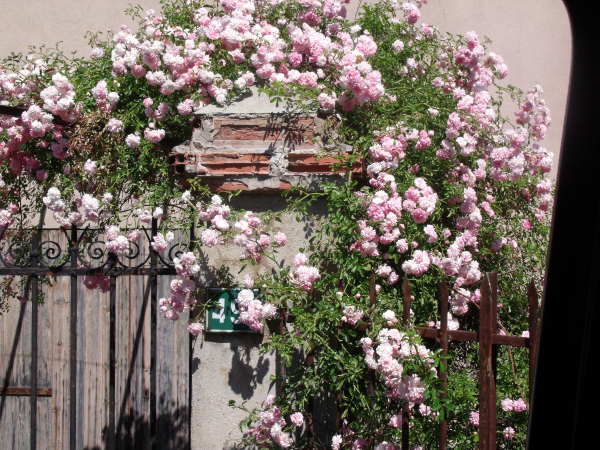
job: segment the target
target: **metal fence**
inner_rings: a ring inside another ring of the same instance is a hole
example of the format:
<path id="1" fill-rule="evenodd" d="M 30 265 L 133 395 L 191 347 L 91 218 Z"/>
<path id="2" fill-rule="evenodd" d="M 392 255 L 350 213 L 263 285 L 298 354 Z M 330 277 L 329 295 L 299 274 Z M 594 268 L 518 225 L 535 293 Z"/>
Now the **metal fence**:
<path id="1" fill-rule="evenodd" d="M 440 321 L 440 328 L 416 327 L 420 337 L 439 340 L 442 355 L 448 354 L 448 340 L 479 343 L 479 368 L 478 373 L 479 395 L 479 425 L 476 432 L 469 433 L 469 418 L 464 419 L 460 413 L 448 415 L 438 423 L 432 422 L 429 430 L 434 430 L 435 439 L 430 436 L 411 436 L 409 425 L 412 412 L 408 402 L 401 402 L 402 419 L 401 450 L 408 450 L 413 445 L 422 444 L 424 449 L 446 450 L 448 446 L 448 421 L 458 424 L 466 420 L 463 448 L 477 448 L 481 450 L 496 450 L 498 439 L 498 422 L 505 422 L 507 427 L 520 422 L 518 418 L 507 416 L 498 417 L 496 392 L 497 360 L 499 345 L 529 349 L 529 373 L 530 399 L 532 395 L 533 378 L 538 337 L 538 297 L 533 280 L 528 287 L 529 321 L 529 337 L 513 336 L 498 334 L 497 304 L 498 286 L 496 273 L 489 273 L 484 275 L 481 286 L 481 298 L 479 306 L 479 331 L 449 330 L 447 317 L 448 309 L 448 290 L 445 277 L 441 281 L 438 302 Z M 403 294 L 403 303 L 402 324 L 408 326 L 410 318 L 411 293 L 407 278 L 402 284 Z M 314 402 L 309 402 L 307 426 L 308 450 L 314 449 L 314 427 L 315 419 Z M 341 393 L 337 393 L 335 429 L 336 434 L 342 431 L 341 411 L 340 407 Z M 377 304 L 375 279 L 372 274 L 369 290 L 371 307 Z M 367 390 L 370 395 L 374 395 L 376 372 L 370 369 L 370 379 Z M 293 317 L 282 314 L 280 328 L 282 333 L 285 327 L 285 321 L 294 322 Z M 309 351 L 304 363 L 308 366 L 315 364 L 313 352 Z M 447 370 L 440 374 L 443 389 L 447 389 Z M 282 386 L 285 375 L 282 370 L 280 374 L 280 392 L 283 392 Z M 357 326 L 363 331 L 368 329 L 368 323 L 362 322 Z M 506 448 L 511 449 L 511 440 L 507 439 Z M 338 330 L 347 325 L 340 322 Z M 439 397 L 446 397 L 446 392 L 441 392 Z M 338 288 L 343 291 L 341 283 Z"/>

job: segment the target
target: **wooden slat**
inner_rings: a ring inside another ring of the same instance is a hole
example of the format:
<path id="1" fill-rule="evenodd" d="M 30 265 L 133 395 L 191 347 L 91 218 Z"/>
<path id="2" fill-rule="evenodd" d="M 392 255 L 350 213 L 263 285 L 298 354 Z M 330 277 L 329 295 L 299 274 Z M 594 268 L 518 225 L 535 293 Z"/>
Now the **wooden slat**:
<path id="1" fill-rule="evenodd" d="M 49 353 L 52 359 L 52 399 L 51 403 L 52 421 L 52 434 L 48 444 L 50 449 L 67 448 L 69 440 L 69 351 L 70 293 L 70 279 L 66 277 L 58 277 L 51 288 L 44 287 L 47 305 L 51 305 L 50 323 L 51 329 L 51 349 Z M 59 243 L 62 249 L 66 247 L 67 241 L 63 233 L 53 230 L 48 233 L 48 239 Z"/>
<path id="2" fill-rule="evenodd" d="M 108 439 L 107 433 L 108 425 L 109 397 L 109 311 L 109 293 L 102 293 L 98 290 L 88 290 L 81 281 L 78 287 L 78 305 L 79 309 L 78 330 L 78 351 L 77 406 L 78 416 L 77 431 L 77 447 L 104 448 Z"/>

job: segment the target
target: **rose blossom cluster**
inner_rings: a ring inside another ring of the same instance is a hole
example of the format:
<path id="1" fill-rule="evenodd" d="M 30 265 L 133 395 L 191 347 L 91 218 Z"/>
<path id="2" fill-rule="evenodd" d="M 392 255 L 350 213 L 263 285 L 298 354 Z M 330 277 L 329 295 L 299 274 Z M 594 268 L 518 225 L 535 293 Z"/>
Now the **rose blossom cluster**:
<path id="1" fill-rule="evenodd" d="M 260 321 L 272 318 L 277 312 L 275 306 L 270 303 L 262 303 L 254 297 L 254 292 L 250 289 L 242 289 L 238 295 L 237 302 L 240 309 L 240 321 L 249 326 L 252 330 L 259 331 L 263 328 L 264 324 Z M 245 285 L 251 285 L 247 280 Z"/>
<path id="2" fill-rule="evenodd" d="M 197 203 L 196 207 L 198 211 L 200 220 L 205 222 L 210 223 L 210 227 L 204 230 L 201 236 L 201 240 L 202 244 L 208 247 L 211 247 L 222 244 L 225 242 L 221 237 L 221 233 L 226 231 L 231 227 L 226 219 L 230 215 L 230 210 L 229 206 L 223 204 L 221 197 L 214 195 L 211 199 L 211 203 L 205 206 L 201 202 Z"/>
<path id="3" fill-rule="evenodd" d="M 520 398 L 514 401 L 508 398 L 507 398 L 501 402 L 501 406 L 505 412 L 510 412 L 512 411 L 517 412 L 522 412 L 527 410 L 527 405 L 524 400 Z"/>
<path id="4" fill-rule="evenodd" d="M 23 148 L 24 144 L 35 142 L 46 151 L 50 151 L 54 158 L 65 159 L 68 155 L 69 141 L 65 131 L 65 126 L 54 124 L 55 116 L 64 122 L 74 123 L 81 113 L 81 104 L 76 104 L 74 86 L 63 73 L 54 73 L 49 79 L 47 76 L 50 69 L 44 60 L 29 58 L 19 72 L 4 71 L 0 66 L 0 100 L 1 104 L 14 103 L 26 108 L 19 117 L 0 116 L 0 130 L 6 133 L 8 140 L 2 143 L 0 155 L 0 163 L 5 161 L 12 174 L 17 176 L 24 174 L 42 181 L 48 178 L 48 173 L 39 159 Z M 28 97 L 35 95 L 37 103 L 33 103 Z M 45 86 L 40 83 L 43 78 L 47 78 L 48 82 Z"/>
<path id="5" fill-rule="evenodd" d="M 250 429 L 249 433 L 260 447 L 266 447 L 268 441 L 273 441 L 279 446 L 284 449 L 290 448 L 294 443 L 290 432 L 283 432 L 287 425 L 286 421 L 282 414 L 281 410 L 274 404 L 275 396 L 270 394 L 263 404 L 263 409 L 259 414 L 259 421 L 255 427 Z M 304 423 L 304 418 L 301 413 L 297 412 L 290 415 L 290 420 L 295 427 L 301 427 Z"/>
<path id="6" fill-rule="evenodd" d="M 234 227 L 237 232 L 233 239 L 234 244 L 244 249 L 243 258 L 253 259 L 256 263 L 260 263 L 262 259 L 262 255 L 273 247 L 282 247 L 286 245 L 287 241 L 287 237 L 284 233 L 279 232 L 272 238 L 265 232 L 262 220 L 251 211 L 247 211 L 241 220 L 235 222 Z"/>
<path id="7" fill-rule="evenodd" d="M 197 300 L 189 295 L 197 288 L 193 280 L 185 279 L 176 279 L 171 282 L 171 292 L 173 295 L 167 298 L 163 298 L 159 299 L 159 304 L 160 310 L 164 313 L 164 317 L 171 320 L 178 320 L 181 313 L 188 311 L 196 305 Z"/>
<path id="8" fill-rule="evenodd" d="M 377 370 L 382 376 L 386 385 L 391 390 L 386 394 L 391 398 L 400 398 L 413 403 L 423 403 L 425 399 L 425 390 L 426 386 L 417 375 L 403 375 L 404 368 L 403 364 L 409 360 L 422 362 L 426 370 L 434 370 L 430 352 L 425 346 L 412 342 L 405 333 L 399 331 L 395 328 L 384 328 L 379 332 L 376 343 L 367 337 L 361 339 L 362 348 L 365 354 L 365 362 L 370 369 Z"/>
<path id="9" fill-rule="evenodd" d="M 404 256 L 399 264 L 405 274 L 419 276 L 436 267 L 453 277 L 453 294 L 450 300 L 453 314 L 466 314 L 472 293 L 462 288 L 477 283 L 481 278 L 479 252 L 483 241 L 496 253 L 510 242 L 516 252 L 517 241 L 501 235 L 489 240 L 478 232 L 483 225 L 501 221 L 496 212 L 496 198 L 503 185 L 519 181 L 526 177 L 531 186 L 520 193 L 534 207 L 536 220 L 542 220 L 552 202 L 551 185 L 544 177 L 551 168 L 552 155 L 536 143 L 543 138 L 550 120 L 549 111 L 540 97 L 541 89 L 538 85 L 528 92 L 517 112 L 519 128 L 504 131 L 498 126 L 497 117 L 488 88 L 496 77 L 504 78 L 506 69 L 501 57 L 492 53 L 485 54 L 476 34 L 471 32 L 466 35 L 467 46 L 456 48 L 448 46 L 438 62 L 440 68 L 460 67 L 465 77 L 448 76 L 445 80 L 440 77 L 433 80 L 433 85 L 452 95 L 456 108 L 449 116 L 441 148 L 433 151 L 438 161 L 451 163 L 443 182 L 461 194 L 442 199 L 427 182 L 424 175 L 413 179 L 412 184 L 403 194 L 398 192 L 398 171 L 406 155 L 431 150 L 433 132 L 408 128 L 402 122 L 376 134 L 368 153 L 372 162 L 366 169 L 372 191 L 355 192 L 365 211 L 365 220 L 357 220 L 359 237 L 349 248 L 360 252 L 363 257 L 387 257 L 394 249 Z M 442 229 L 429 222 L 440 206 L 454 212 L 454 226 Z M 376 273 L 392 284 L 397 280 L 396 267 L 388 262 L 377 265 Z M 417 164 L 408 168 L 408 173 L 416 175 L 421 169 Z M 395 44 L 395 51 L 403 51 L 402 42 Z M 531 229 L 531 222 L 523 222 L 523 229 Z M 413 223 L 423 226 L 417 234 Z M 505 233 L 511 228 L 499 227 Z M 424 30 L 421 38 L 427 38 Z"/>
<path id="10" fill-rule="evenodd" d="M 364 311 L 357 308 L 353 305 L 350 305 L 343 308 L 341 321 L 346 322 L 350 325 L 354 325 L 358 323 L 364 316 Z"/>
<path id="11" fill-rule="evenodd" d="M 265 4 L 251 0 L 223 0 L 217 2 L 217 8 L 195 8 L 188 28 L 173 24 L 168 17 L 159 16 L 152 10 L 147 12 L 140 31 L 136 33 L 123 25 L 112 37 L 112 41 L 93 49 L 90 54 L 91 61 L 108 61 L 112 66 L 112 76 L 98 81 L 86 94 L 92 102 L 76 99 L 72 76 L 81 67 L 76 66 L 58 71 L 43 59 L 35 59 L 31 54 L 17 73 L 0 67 L 0 102 L 26 107 L 20 118 L 0 116 L 0 126 L 8 137 L 0 155 L 0 164 L 4 158 L 14 175 L 26 174 L 43 182 L 50 175 L 39 159 L 22 149 L 24 144 L 32 142 L 43 152 L 51 151 L 53 157 L 77 165 L 86 163 L 73 160 L 70 148 L 70 129 L 55 123 L 57 118 L 64 122 L 74 123 L 84 114 L 97 111 L 108 116 L 105 129 L 110 135 L 123 131 L 127 125 L 119 115 L 120 87 L 122 78 L 130 77 L 142 80 L 150 87 L 157 87 L 164 98 L 181 91 L 189 94 L 176 105 L 163 100 L 154 108 L 152 99 L 144 99 L 144 112 L 148 119 L 148 125 L 123 137 L 123 144 L 130 148 L 138 148 L 142 139 L 156 145 L 166 137 L 166 130 L 156 126 L 171 114 L 189 115 L 196 109 L 214 101 L 219 104 L 255 84 L 256 77 L 283 84 L 292 92 L 297 87 L 310 88 L 323 109 L 331 109 L 338 104 L 346 111 L 364 103 L 378 101 L 385 93 L 380 73 L 372 68 L 368 61 L 377 51 L 377 45 L 368 30 L 349 30 L 344 20 L 347 11 L 339 0 L 271 2 Z M 240 66 L 237 76 L 228 79 L 218 73 L 224 65 Z M 282 19 L 270 24 L 262 18 L 275 8 Z M 82 194 L 94 184 L 77 187 Z M 209 233 L 208 242 L 215 243 L 214 233 Z"/>
<path id="12" fill-rule="evenodd" d="M 311 289 L 313 283 L 321 277 L 319 270 L 316 267 L 307 265 L 308 261 L 308 257 L 302 253 L 298 253 L 294 258 L 293 263 L 296 268 L 296 272 L 290 276 L 292 283 L 300 287 L 307 292 Z"/>

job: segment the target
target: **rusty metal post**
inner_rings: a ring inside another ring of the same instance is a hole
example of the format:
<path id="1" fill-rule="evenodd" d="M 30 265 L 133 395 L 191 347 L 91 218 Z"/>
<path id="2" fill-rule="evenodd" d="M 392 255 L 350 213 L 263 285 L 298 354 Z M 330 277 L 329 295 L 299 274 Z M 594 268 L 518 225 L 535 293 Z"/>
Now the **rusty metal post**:
<path id="1" fill-rule="evenodd" d="M 116 428 L 116 339 L 116 275 L 110 274 L 110 313 L 109 352 L 110 356 L 109 367 L 109 434 L 108 438 L 110 450 L 116 450 L 117 443 Z M 109 268 L 116 271 L 116 255 L 109 252 Z"/>
<path id="2" fill-rule="evenodd" d="M 314 446 L 314 416 L 313 412 L 314 408 L 314 401 L 313 397 L 310 397 L 308 402 L 307 409 L 308 416 L 307 421 L 307 450 L 313 450 Z M 306 363 L 308 367 L 312 367 L 314 364 L 314 347 L 311 348 L 307 355 L 307 359 Z M 314 293 L 312 286 L 309 291 L 310 303 L 310 310 L 313 307 Z"/>
<path id="3" fill-rule="evenodd" d="M 341 428 L 341 420 L 342 410 L 341 406 L 342 400 L 342 389 L 336 393 L 336 434 L 340 432 Z M 340 277 L 338 281 L 338 291 L 344 293 L 344 287 Z M 342 323 L 340 322 L 337 327 L 337 332 L 336 336 L 339 344 L 339 338 L 342 326 Z"/>
<path id="4" fill-rule="evenodd" d="M 480 324 L 479 377 L 480 389 L 479 400 L 480 422 L 479 450 L 495 450 L 496 436 L 496 415 L 495 394 L 493 397 L 493 392 L 495 384 L 492 360 L 492 325 L 496 325 L 491 323 L 492 315 L 492 299 L 489 280 L 486 274 L 482 281 L 481 291 L 480 312 Z"/>
<path id="5" fill-rule="evenodd" d="M 496 449 L 497 412 L 497 396 L 496 389 L 498 352 L 500 346 L 497 344 L 492 344 L 492 368 L 493 378 L 490 387 L 490 422 L 493 426 L 492 433 L 493 438 L 492 443 L 492 448 Z M 490 328 L 492 337 L 498 333 L 498 312 L 497 303 L 498 289 L 497 272 L 492 272 L 488 274 L 490 286 L 490 298 L 491 302 L 490 309 Z"/>
<path id="6" fill-rule="evenodd" d="M 31 409 L 30 420 L 31 429 L 30 434 L 30 446 L 31 450 L 36 450 L 37 446 L 37 386 L 38 370 L 37 366 L 38 352 L 38 319 L 39 281 L 38 274 L 31 275 L 31 290 L 32 294 L 31 299 L 32 304 L 31 353 L 31 390 L 30 405 Z M 38 268 L 40 253 L 40 232 L 36 230 L 33 235 L 32 241 L 31 258 L 31 267 L 35 269 Z"/>
<path id="7" fill-rule="evenodd" d="M 158 297 L 157 290 L 157 278 L 158 256 L 156 251 L 152 247 L 150 242 L 149 246 L 151 269 L 151 273 L 149 278 L 150 286 L 150 306 L 151 312 L 150 351 L 151 355 L 150 368 L 150 449 L 156 449 L 157 415 L 157 323 Z M 158 234 L 158 219 L 152 218 L 151 240 Z"/>
<path id="8" fill-rule="evenodd" d="M 402 323 L 405 328 L 408 324 L 410 319 L 411 293 L 408 280 L 406 276 L 403 283 L 403 304 Z M 402 450 L 409 450 L 409 420 L 410 410 L 408 402 L 405 402 L 402 407 Z"/>
<path id="9" fill-rule="evenodd" d="M 531 405 L 533 397 L 533 393 L 535 369 L 535 364 L 537 351 L 538 337 L 538 297 L 534 282 L 531 281 L 528 288 L 529 314 L 529 337 L 530 341 L 529 352 L 529 405 Z"/>
<path id="10" fill-rule="evenodd" d="M 443 276 L 440 288 L 440 346 L 442 355 L 447 355 L 448 351 L 448 290 L 445 276 Z M 439 438 L 439 450 L 446 450 L 447 446 L 447 419 L 446 415 L 447 411 L 443 407 L 444 419 L 440 421 Z M 447 395 L 447 372 L 448 368 L 446 359 L 442 359 L 440 363 L 441 367 L 440 374 L 441 388 L 445 391 L 439 394 L 440 398 L 445 398 Z"/>
<path id="11" fill-rule="evenodd" d="M 77 290 L 78 288 L 77 275 L 73 274 L 70 277 L 70 352 L 69 407 L 69 449 L 77 449 L 77 354 L 78 340 L 77 336 L 78 308 L 78 299 Z M 69 251 L 70 255 L 70 265 L 71 269 L 77 269 L 78 258 L 77 254 L 78 250 L 78 231 L 76 226 L 72 224 L 71 231 Z"/>
<path id="12" fill-rule="evenodd" d="M 279 394 L 282 399 L 284 396 L 284 387 L 285 367 L 285 363 L 280 355 L 279 362 Z M 286 323 L 286 308 L 284 307 L 280 309 L 280 329 L 279 331 L 281 336 L 283 337 L 285 331 Z"/>
<path id="13" fill-rule="evenodd" d="M 370 308 L 374 307 L 377 302 L 377 296 L 375 286 L 375 278 L 373 273 L 370 279 L 369 288 Z M 374 369 L 369 369 L 369 381 L 367 395 L 374 397 L 375 395 L 374 386 L 375 382 L 376 372 Z"/>

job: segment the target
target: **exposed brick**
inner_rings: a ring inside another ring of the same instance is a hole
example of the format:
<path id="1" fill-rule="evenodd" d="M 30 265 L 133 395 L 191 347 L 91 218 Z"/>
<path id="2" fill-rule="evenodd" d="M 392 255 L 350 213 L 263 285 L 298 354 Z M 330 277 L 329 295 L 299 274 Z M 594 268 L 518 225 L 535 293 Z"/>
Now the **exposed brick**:
<path id="1" fill-rule="evenodd" d="M 331 173 L 331 166 L 339 162 L 338 159 L 329 157 L 322 157 L 317 160 L 317 157 L 313 154 L 291 153 L 289 157 L 288 171 L 295 173 Z M 360 159 L 353 163 L 352 172 L 358 174 L 362 174 L 364 162 Z M 335 173 L 345 172 L 345 169 L 340 169 Z"/>
<path id="2" fill-rule="evenodd" d="M 200 164 L 205 168 L 208 175 L 268 175 L 270 166 L 270 157 L 266 154 L 250 154 L 228 153 L 202 153 Z"/>
<path id="3" fill-rule="evenodd" d="M 169 164 L 173 167 L 176 174 L 183 174 L 187 173 L 186 166 L 190 166 L 196 167 L 196 155 L 189 153 L 170 153 L 169 156 Z"/>

